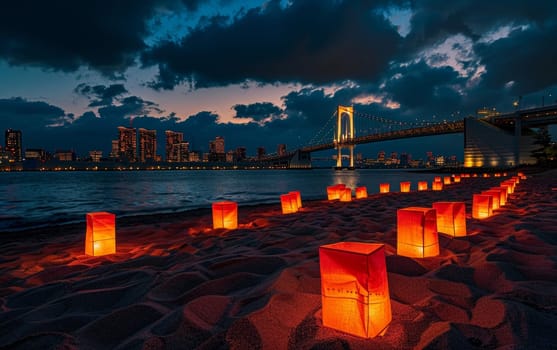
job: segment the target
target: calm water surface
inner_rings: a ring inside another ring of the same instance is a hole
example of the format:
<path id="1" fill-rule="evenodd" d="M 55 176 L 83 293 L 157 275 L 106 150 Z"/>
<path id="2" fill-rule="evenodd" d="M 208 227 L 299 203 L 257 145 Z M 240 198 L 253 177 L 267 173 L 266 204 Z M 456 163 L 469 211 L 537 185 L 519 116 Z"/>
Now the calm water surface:
<path id="1" fill-rule="evenodd" d="M 84 221 L 85 213 L 96 211 L 108 211 L 123 216 L 178 212 L 198 208 L 209 208 L 213 201 L 232 200 L 240 204 L 279 203 L 279 194 L 299 189 L 303 200 L 326 199 L 326 186 L 342 182 L 348 187 L 367 186 L 368 193 L 378 193 L 379 183 L 386 182 L 391 183 L 391 191 L 398 191 L 400 181 L 412 181 L 412 190 L 416 190 L 418 180 L 432 182 L 434 175 L 429 173 L 412 173 L 399 170 L 371 170 L 337 171 L 329 169 L 307 170 L 234 170 L 166 171 L 82 172 L 32 172 L 0 173 L 0 231 L 20 230 L 40 226 Z"/>

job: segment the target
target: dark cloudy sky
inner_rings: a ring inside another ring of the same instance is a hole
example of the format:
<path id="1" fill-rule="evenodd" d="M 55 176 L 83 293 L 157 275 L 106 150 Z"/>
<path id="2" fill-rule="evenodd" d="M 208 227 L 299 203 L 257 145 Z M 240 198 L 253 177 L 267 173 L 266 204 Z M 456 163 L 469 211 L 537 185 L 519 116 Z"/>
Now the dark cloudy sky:
<path id="1" fill-rule="evenodd" d="M 182 131 L 194 150 L 207 151 L 208 141 L 218 135 L 225 136 L 227 150 L 244 145 L 252 155 L 258 145 L 275 152 L 277 143 L 287 143 L 290 149 L 330 133 L 323 129 L 338 104 L 352 104 L 359 113 L 398 121 L 449 120 L 473 114 L 480 107 L 494 107 L 502 111 L 513 111 L 512 102 L 522 96 L 522 108 L 553 103 L 557 101 L 557 2 L 544 0 L 443 0 L 389 1 L 293 0 L 289 1 L 183 0 L 60 0 L 56 1 L 22 0 L 3 4 L 0 14 L 0 128 L 22 129 L 24 148 L 73 149 L 80 154 L 98 148 L 107 153 L 120 125 L 129 125 L 133 116 L 133 126 L 156 129 L 162 146 L 164 130 Z M 377 150 L 410 152 L 419 159 L 427 149 L 439 154 L 452 153 L 462 158 L 462 134 L 385 143 L 359 149 L 367 156 L 374 156 Z"/>

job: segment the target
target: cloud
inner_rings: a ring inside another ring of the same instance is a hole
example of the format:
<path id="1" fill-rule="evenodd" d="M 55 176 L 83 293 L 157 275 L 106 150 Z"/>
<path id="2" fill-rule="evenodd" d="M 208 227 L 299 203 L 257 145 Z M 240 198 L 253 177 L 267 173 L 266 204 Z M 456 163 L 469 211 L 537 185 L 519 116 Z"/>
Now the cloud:
<path id="1" fill-rule="evenodd" d="M 192 0 L 144 0 L 140 1 L 128 0 L 111 1 L 107 0 L 85 0 L 81 1 L 67 0 L 51 1 L 33 0 L 31 1 L 12 1 L 3 4 L 0 13 L 0 58 L 12 65 L 35 66 L 49 70 L 72 72 L 83 66 L 96 70 L 111 78 L 118 78 L 129 67 L 134 65 L 137 55 L 147 47 L 143 39 L 149 35 L 148 21 L 160 10 L 166 9 L 175 10 L 185 7 L 190 10 L 195 10 L 202 1 Z"/>
<path id="2" fill-rule="evenodd" d="M 238 104 L 232 107 L 236 112 L 234 118 L 241 119 L 249 118 L 253 121 L 260 123 L 263 123 L 271 121 L 275 119 L 281 118 L 282 113 L 282 109 L 275 105 L 271 103 L 267 102 L 258 102 L 250 105 Z"/>
<path id="3" fill-rule="evenodd" d="M 192 30 L 180 41 L 163 41 L 145 51 L 141 59 L 144 66 L 157 65 L 160 72 L 150 86 L 156 89 L 171 89 L 179 83 L 189 84 L 194 88 L 221 86 L 252 80 L 265 83 L 286 82 L 296 82 L 322 84 L 347 80 L 368 80 L 376 78 L 397 52 L 401 39 L 396 29 L 384 16 L 369 5 L 359 1 L 308 0 L 292 2 L 289 6 L 281 7 L 279 1 L 268 1 L 264 7 L 252 9 L 231 18 L 221 16 L 209 18 Z"/>
<path id="4" fill-rule="evenodd" d="M 109 86 L 101 85 L 97 85 L 93 86 L 83 83 L 81 83 L 73 90 L 78 94 L 86 97 L 91 100 L 88 106 L 93 107 L 107 106 L 113 103 L 114 99 L 124 94 L 128 93 L 128 91 L 123 84 L 113 84 Z"/>

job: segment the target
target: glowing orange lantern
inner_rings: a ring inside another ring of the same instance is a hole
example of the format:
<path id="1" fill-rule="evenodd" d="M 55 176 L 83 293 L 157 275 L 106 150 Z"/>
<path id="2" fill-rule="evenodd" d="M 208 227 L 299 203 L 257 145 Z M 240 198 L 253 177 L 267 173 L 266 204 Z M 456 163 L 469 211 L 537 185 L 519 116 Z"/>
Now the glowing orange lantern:
<path id="1" fill-rule="evenodd" d="M 514 181 L 510 180 L 506 180 L 501 183 L 501 186 L 506 186 L 508 191 L 508 194 L 510 194 L 514 193 L 515 184 Z"/>
<path id="2" fill-rule="evenodd" d="M 474 173 L 475 174 L 472 174 L 473 179 L 474 178 L 478 177 L 478 174 Z"/>
<path id="3" fill-rule="evenodd" d="M 428 185 L 427 181 L 421 181 L 419 182 L 418 183 L 418 191 L 424 191 L 428 190 Z"/>
<path id="4" fill-rule="evenodd" d="M 442 180 L 440 176 L 435 176 L 434 179 L 435 182 L 441 182 L 441 180 Z"/>
<path id="5" fill-rule="evenodd" d="M 488 191 L 483 191 L 479 194 L 484 194 L 493 196 L 492 197 L 492 210 L 496 210 L 500 208 L 501 202 L 500 198 L 501 196 L 501 191 L 497 190 L 486 190 Z"/>
<path id="6" fill-rule="evenodd" d="M 489 178 L 490 176 L 488 173 L 484 173 L 483 176 L 485 178 Z"/>
<path id="7" fill-rule="evenodd" d="M 339 198 L 341 202 L 350 202 L 352 199 L 352 190 L 349 188 L 344 188 L 340 190 L 340 198 Z"/>
<path id="8" fill-rule="evenodd" d="M 507 175 L 506 171 L 505 173 L 504 171 L 503 176 L 506 177 Z"/>
<path id="9" fill-rule="evenodd" d="M 336 200 L 340 198 L 341 189 L 342 191 L 345 187 L 345 185 L 343 184 L 336 184 L 338 185 L 328 186 L 327 189 L 328 200 Z"/>
<path id="10" fill-rule="evenodd" d="M 421 258 L 426 257 L 430 257 L 439 255 L 439 243 L 438 238 L 436 210 L 432 208 L 412 207 L 397 209 L 397 254 L 403 256 Z"/>
<path id="11" fill-rule="evenodd" d="M 291 193 L 287 193 L 289 194 L 283 194 L 280 196 L 282 212 L 284 214 L 296 213 L 298 210 L 296 195 Z"/>
<path id="12" fill-rule="evenodd" d="M 368 194 L 367 193 L 367 188 L 364 186 L 360 187 L 357 187 L 355 190 L 355 195 L 357 199 L 366 198 L 367 198 Z"/>
<path id="13" fill-rule="evenodd" d="M 492 216 L 492 202 L 493 198 L 491 195 L 479 194 L 473 194 L 472 213 L 472 217 L 478 219 L 483 219 Z"/>
<path id="14" fill-rule="evenodd" d="M 400 192 L 410 192 L 411 182 L 400 182 Z"/>
<path id="15" fill-rule="evenodd" d="M 499 203 L 500 207 L 505 206 L 506 204 L 508 191 L 506 186 L 502 187 L 493 187 L 488 190 L 491 191 L 499 191 Z"/>
<path id="16" fill-rule="evenodd" d="M 303 208 L 302 207 L 301 193 L 298 191 L 292 191 L 288 193 L 291 194 L 295 196 L 296 197 L 297 209 Z"/>
<path id="17" fill-rule="evenodd" d="M 388 183 L 382 183 L 379 185 L 380 189 L 380 193 L 388 193 L 390 190 L 390 184 Z"/>
<path id="18" fill-rule="evenodd" d="M 494 177 L 501 177 L 501 174 L 500 173 L 496 173 L 495 172 Z"/>
<path id="19" fill-rule="evenodd" d="M 384 248 L 383 244 L 352 242 L 340 242 L 319 247 L 322 305 L 322 318 L 324 326 L 364 338 L 373 338 L 384 330 L 388 325 L 392 318 Z"/>
<path id="20" fill-rule="evenodd" d="M 432 184 L 432 190 L 435 191 L 441 191 L 443 188 L 443 183 L 439 181 L 434 181 Z"/>
<path id="21" fill-rule="evenodd" d="M 431 206 L 436 210 L 437 226 L 438 232 L 444 233 L 456 237 L 466 236 L 466 219 L 465 202 L 436 202 Z"/>
<path id="22" fill-rule="evenodd" d="M 114 254 L 116 252 L 115 229 L 115 214 L 104 212 L 94 212 L 86 214 L 86 227 L 85 250 L 85 254 L 93 256 L 98 256 L 110 254 Z"/>
<path id="23" fill-rule="evenodd" d="M 236 229 L 238 225 L 238 219 L 237 221 L 238 211 L 238 207 L 236 202 L 228 201 L 223 201 L 219 202 L 212 203 L 212 207 L 213 227 L 215 229 L 221 228 L 230 229 Z"/>
<path id="24" fill-rule="evenodd" d="M 449 176 L 445 176 L 443 179 L 444 186 L 445 185 L 450 185 L 451 183 L 451 177 Z"/>
<path id="25" fill-rule="evenodd" d="M 455 183 L 460 183 L 461 179 L 461 176 L 457 175 L 456 174 L 453 178 L 453 179 Z"/>

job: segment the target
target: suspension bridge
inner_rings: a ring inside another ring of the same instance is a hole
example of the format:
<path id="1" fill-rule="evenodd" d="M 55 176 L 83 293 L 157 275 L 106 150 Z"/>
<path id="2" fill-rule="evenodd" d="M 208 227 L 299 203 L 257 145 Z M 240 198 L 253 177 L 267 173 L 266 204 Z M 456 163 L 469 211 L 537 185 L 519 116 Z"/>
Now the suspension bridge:
<path id="1" fill-rule="evenodd" d="M 459 133 L 465 133 L 465 166 L 511 166 L 519 164 L 528 150 L 521 149 L 525 131 L 529 128 L 557 124 L 557 105 L 518 110 L 503 114 L 493 114 L 478 118 L 453 116 L 452 120 L 429 120 L 399 121 L 355 111 L 353 106 L 339 106 L 307 145 L 298 147 L 294 150 L 281 155 L 271 155 L 264 160 L 273 165 L 290 168 L 311 168 L 311 153 L 331 149 L 337 149 L 336 168 L 354 169 L 354 149 L 356 145 L 390 140 Z M 348 165 L 343 167 L 343 159 L 348 159 Z M 349 155 L 343 155 L 344 150 L 348 151 Z M 356 119 L 359 125 L 356 129 Z"/>

